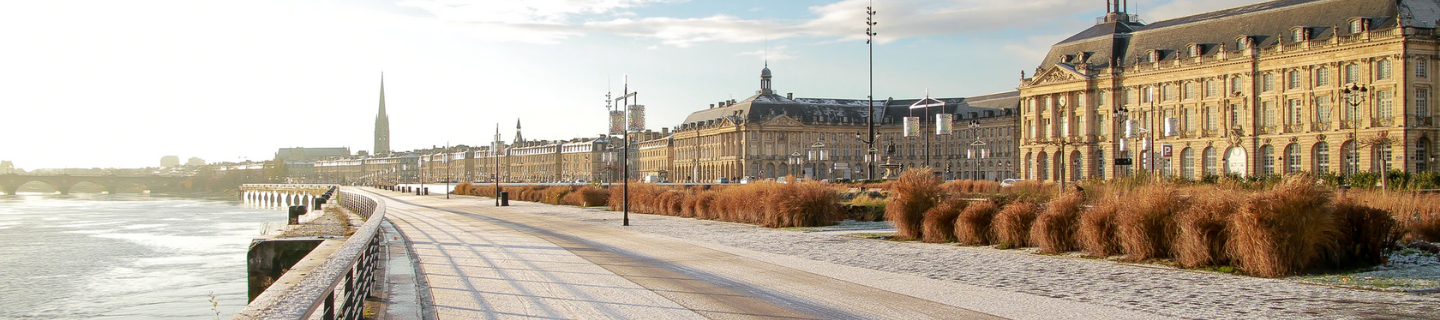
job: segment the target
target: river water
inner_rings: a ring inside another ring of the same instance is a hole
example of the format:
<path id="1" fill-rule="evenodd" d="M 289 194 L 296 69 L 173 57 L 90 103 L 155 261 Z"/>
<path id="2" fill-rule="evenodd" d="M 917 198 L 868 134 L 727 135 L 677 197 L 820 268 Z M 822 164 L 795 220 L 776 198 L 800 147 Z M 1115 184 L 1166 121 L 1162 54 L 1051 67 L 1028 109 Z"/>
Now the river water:
<path id="1" fill-rule="evenodd" d="M 240 311 L 247 302 L 246 252 L 251 239 L 261 235 L 263 229 L 285 224 L 286 212 L 251 207 L 231 198 L 201 198 L 130 194 L 105 195 L 101 194 L 48 195 L 22 194 L 0 196 L 0 319 L 227 319 Z"/>

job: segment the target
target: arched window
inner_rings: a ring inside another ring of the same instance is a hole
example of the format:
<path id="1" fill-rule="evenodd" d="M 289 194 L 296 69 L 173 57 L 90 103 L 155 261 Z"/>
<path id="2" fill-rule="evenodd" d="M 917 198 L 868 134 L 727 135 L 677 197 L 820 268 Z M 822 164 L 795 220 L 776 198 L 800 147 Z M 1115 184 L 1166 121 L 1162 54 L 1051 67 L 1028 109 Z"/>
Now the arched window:
<path id="1" fill-rule="evenodd" d="M 1372 159 L 1374 159 L 1374 164 L 1372 164 L 1372 170 L 1378 172 L 1385 172 L 1394 169 L 1391 162 L 1391 158 L 1392 154 L 1390 145 L 1381 145 L 1373 147 L 1374 153 Z"/>
<path id="2" fill-rule="evenodd" d="M 1037 155 L 1036 166 L 1036 176 L 1035 180 L 1043 181 L 1048 180 L 1048 162 L 1046 158 L 1046 154 L 1043 152 Z"/>
<path id="3" fill-rule="evenodd" d="M 1185 179 L 1192 180 L 1195 178 L 1195 161 L 1194 150 L 1191 148 L 1187 148 L 1182 151 L 1181 170 L 1181 177 Z"/>
<path id="4" fill-rule="evenodd" d="M 1346 141 L 1342 146 L 1342 156 L 1344 160 L 1342 163 L 1342 170 L 1346 175 L 1357 173 L 1358 171 L 1358 156 L 1355 141 Z"/>
<path id="5" fill-rule="evenodd" d="M 1105 169 L 1106 165 L 1105 160 L 1105 154 L 1104 150 L 1097 150 L 1095 158 L 1097 166 L 1096 167 L 1096 177 L 1104 179 L 1105 177 Z"/>
<path id="6" fill-rule="evenodd" d="M 1313 158 L 1315 163 L 1314 168 L 1315 173 L 1322 174 L 1330 171 L 1329 158 L 1329 150 L 1327 142 L 1319 142 L 1314 147 L 1314 153 Z"/>
<path id="7" fill-rule="evenodd" d="M 1291 144 L 1287 146 L 1286 165 L 1287 163 L 1286 173 L 1297 173 L 1301 171 L 1301 159 L 1302 157 L 1300 148 L 1298 144 Z"/>
<path id="8" fill-rule="evenodd" d="M 1269 175 L 1275 173 L 1275 158 L 1273 146 L 1269 145 L 1261 146 L 1260 154 L 1263 170 L 1260 175 Z"/>
<path id="9" fill-rule="evenodd" d="M 1218 175 L 1217 164 L 1218 161 L 1216 149 L 1213 147 L 1207 147 L 1203 153 L 1203 159 L 1204 175 Z"/>

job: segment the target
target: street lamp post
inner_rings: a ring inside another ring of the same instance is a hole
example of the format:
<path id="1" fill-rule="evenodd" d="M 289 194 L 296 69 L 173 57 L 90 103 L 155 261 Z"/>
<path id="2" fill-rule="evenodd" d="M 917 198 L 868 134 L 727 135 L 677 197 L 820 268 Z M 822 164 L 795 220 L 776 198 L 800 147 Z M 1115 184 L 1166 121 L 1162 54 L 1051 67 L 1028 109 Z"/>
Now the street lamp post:
<path id="1" fill-rule="evenodd" d="M 809 159 L 813 164 L 813 174 L 815 178 L 811 178 L 818 180 L 819 174 L 819 170 L 820 164 L 824 161 L 828 159 L 824 149 L 825 145 L 819 141 L 809 146 L 810 150 L 808 155 Z"/>
<path id="2" fill-rule="evenodd" d="M 1352 83 L 1347 87 L 1345 87 L 1342 91 L 1346 104 L 1351 107 L 1350 113 L 1346 115 L 1350 120 L 1350 126 L 1352 129 L 1351 156 L 1349 168 L 1346 181 L 1348 186 L 1353 179 L 1354 175 L 1358 172 L 1358 156 L 1359 142 L 1358 129 L 1359 123 L 1358 110 L 1358 106 L 1362 104 L 1366 98 L 1366 94 L 1371 90 L 1367 87 L 1363 87 L 1356 84 Z"/>
<path id="3" fill-rule="evenodd" d="M 790 167 L 792 168 L 790 174 L 792 176 L 796 175 L 796 171 L 804 171 L 798 169 L 803 165 L 804 159 L 801 154 L 797 151 L 792 153 L 790 156 Z"/>
<path id="4" fill-rule="evenodd" d="M 629 226 L 628 209 L 629 162 L 628 161 L 629 148 L 628 135 L 631 128 L 627 128 L 629 123 L 629 113 L 624 111 L 630 106 L 630 98 L 638 95 L 638 92 L 628 92 L 628 76 L 627 74 L 624 81 L 622 96 L 611 101 L 621 101 L 622 105 L 618 107 L 622 110 L 622 162 L 622 207 L 623 215 L 622 226 Z M 638 96 L 636 102 L 638 103 Z"/>
<path id="5" fill-rule="evenodd" d="M 912 118 L 914 109 L 924 109 L 923 113 L 926 115 L 923 118 L 928 118 L 930 114 L 930 107 L 938 106 L 942 108 L 940 113 L 944 113 L 945 102 L 940 100 L 930 98 L 928 91 L 925 98 L 912 104 L 909 108 Z M 926 167 L 929 168 L 931 165 L 930 160 L 931 148 L 929 126 L 929 119 L 922 119 L 924 125 L 922 131 L 925 140 L 924 161 Z M 937 135 L 949 135 L 948 129 L 943 132 L 936 132 Z M 940 118 L 941 114 L 936 114 L 936 118 Z M 939 125 L 937 120 L 937 127 Z"/>
<path id="6" fill-rule="evenodd" d="M 868 176 L 868 180 L 874 180 L 876 149 L 874 145 L 875 141 L 874 98 L 873 92 L 874 87 L 873 66 L 873 50 L 874 38 L 877 34 L 874 30 L 874 26 L 879 23 L 873 20 L 876 12 L 873 8 L 873 0 L 870 5 L 866 9 L 866 25 L 867 45 L 869 52 L 869 89 L 867 108 L 868 138 L 860 141 L 867 143 L 868 149 L 868 153 L 867 162 L 869 166 Z"/>

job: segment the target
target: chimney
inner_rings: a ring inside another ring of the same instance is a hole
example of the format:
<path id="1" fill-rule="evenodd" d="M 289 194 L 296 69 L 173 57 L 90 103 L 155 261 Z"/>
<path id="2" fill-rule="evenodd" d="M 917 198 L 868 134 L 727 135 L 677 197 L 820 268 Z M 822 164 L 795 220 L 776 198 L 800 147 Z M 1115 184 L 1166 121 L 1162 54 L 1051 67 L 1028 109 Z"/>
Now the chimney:
<path id="1" fill-rule="evenodd" d="M 661 135 L 662 136 L 666 136 L 670 135 L 670 131 L 669 128 L 662 128 Z"/>
<path id="2" fill-rule="evenodd" d="M 716 106 L 716 104 L 713 104 L 713 103 L 709 105 L 709 109 L 714 109 Z"/>
<path id="3" fill-rule="evenodd" d="M 793 93 L 787 93 L 786 98 L 790 100 L 793 100 Z"/>

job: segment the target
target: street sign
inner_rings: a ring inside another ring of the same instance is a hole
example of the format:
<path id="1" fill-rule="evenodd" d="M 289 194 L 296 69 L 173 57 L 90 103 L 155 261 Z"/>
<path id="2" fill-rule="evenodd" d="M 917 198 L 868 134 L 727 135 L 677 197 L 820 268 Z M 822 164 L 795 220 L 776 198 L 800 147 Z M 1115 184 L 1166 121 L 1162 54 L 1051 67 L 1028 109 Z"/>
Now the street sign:
<path id="1" fill-rule="evenodd" d="M 1117 165 L 1132 165 L 1132 159 L 1130 158 L 1118 158 L 1114 160 L 1114 164 Z"/>
<path id="2" fill-rule="evenodd" d="M 1165 158 L 1171 158 L 1172 156 L 1173 147 L 1172 144 L 1168 143 L 1163 143 L 1162 146 L 1162 157 Z"/>

